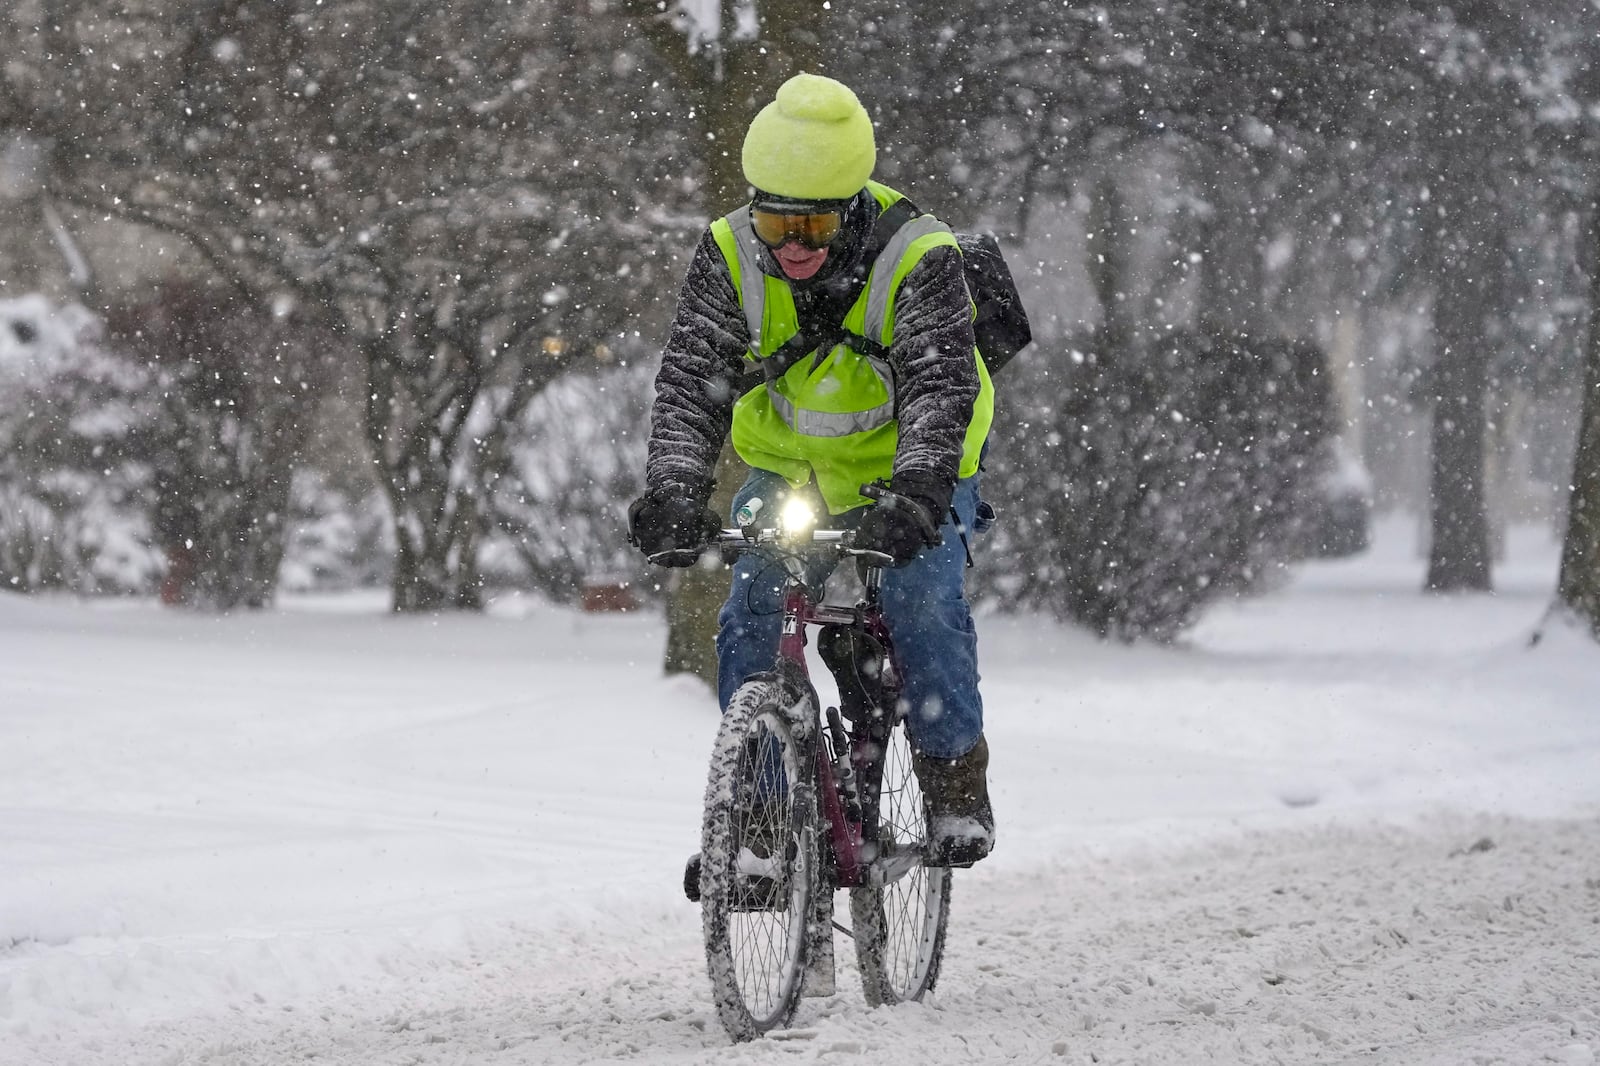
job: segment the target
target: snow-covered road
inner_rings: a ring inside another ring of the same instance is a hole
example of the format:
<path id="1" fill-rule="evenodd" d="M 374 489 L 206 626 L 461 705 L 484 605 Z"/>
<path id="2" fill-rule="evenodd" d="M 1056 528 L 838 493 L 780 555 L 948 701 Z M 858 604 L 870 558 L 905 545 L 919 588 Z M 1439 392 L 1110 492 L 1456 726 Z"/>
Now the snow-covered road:
<path id="1" fill-rule="evenodd" d="M 1057 859 L 1023 875 L 970 874 L 961 880 L 942 989 L 927 1002 L 873 1012 L 862 1007 L 849 964 L 841 966 L 840 994 L 804 1005 L 795 1029 L 756 1044 L 730 1048 L 705 1000 L 696 921 L 690 908 L 615 916 L 605 927 L 540 928 L 509 920 L 436 929 L 438 963 L 401 968 L 377 989 L 334 987 L 313 1003 L 297 1006 L 250 995 L 221 1015 L 196 1016 L 112 1038 L 31 1041 L 26 1060 L 93 1063 L 273 1065 L 294 1062 L 502 1066 L 536 1063 L 1220 1063 L 1593 1064 L 1600 1039 L 1600 821 L 1435 817 L 1405 826 L 1346 825 L 1242 832 L 1188 850 L 1138 849 Z"/>
<path id="2" fill-rule="evenodd" d="M 395 619 L 348 600 L 216 621 L 151 609 L 0 598 L 0 1065 L 334 1064 L 835 1062 L 1593 1064 L 1600 1039 L 1600 651 L 1572 632 L 1524 647 L 1549 593 L 1552 546 L 1532 538 L 1501 572 L 1499 596 L 1441 599 L 1416 595 L 1420 564 L 1392 540 L 1365 559 L 1309 567 L 1277 594 L 1218 609 L 1177 649 L 1106 647 L 1038 619 L 981 622 L 1001 851 L 956 881 L 949 948 L 939 990 L 925 1003 L 868 1012 L 841 942 L 839 994 L 803 1004 L 794 1031 L 730 1048 L 707 1001 L 696 910 L 676 894 L 682 858 L 694 846 L 703 764 L 715 721 L 702 689 L 657 677 L 660 624 L 506 604 L 495 618 Z"/>

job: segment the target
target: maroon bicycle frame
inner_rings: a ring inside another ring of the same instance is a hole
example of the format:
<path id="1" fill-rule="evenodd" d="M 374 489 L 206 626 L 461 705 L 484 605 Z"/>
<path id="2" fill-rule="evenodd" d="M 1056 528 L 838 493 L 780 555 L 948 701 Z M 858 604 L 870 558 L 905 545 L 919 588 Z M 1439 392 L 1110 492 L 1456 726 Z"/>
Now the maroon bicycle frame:
<path id="1" fill-rule="evenodd" d="M 778 650 L 778 660 L 789 664 L 809 686 L 810 673 L 806 663 L 807 629 L 813 625 L 834 625 L 862 627 L 885 647 L 892 647 L 885 623 L 876 609 L 817 603 L 804 585 L 797 581 L 789 583 L 784 599 L 783 621 Z M 814 744 L 816 771 L 823 816 L 829 825 L 839 888 L 861 887 L 864 883 L 867 865 L 863 860 L 864 821 L 850 819 L 844 807 L 834 766 L 828 755 L 828 744 L 819 736 Z M 851 756 L 860 781 L 860 764 L 864 759 L 853 742 Z M 859 723 L 852 723 L 853 728 L 860 729 Z"/>

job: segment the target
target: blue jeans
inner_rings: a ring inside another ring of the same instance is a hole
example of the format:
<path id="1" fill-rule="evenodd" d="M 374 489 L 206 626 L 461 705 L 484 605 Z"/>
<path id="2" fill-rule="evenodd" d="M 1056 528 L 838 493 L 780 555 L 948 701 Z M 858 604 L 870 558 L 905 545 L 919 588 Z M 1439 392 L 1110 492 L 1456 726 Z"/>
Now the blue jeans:
<path id="1" fill-rule="evenodd" d="M 883 571 L 882 608 L 905 678 L 903 697 L 914 748 L 933 757 L 950 759 L 966 754 L 978 742 L 983 726 L 974 623 L 963 591 L 967 552 L 955 525 L 946 514 L 942 529 L 943 543 L 904 566 Z M 718 616 L 719 699 L 724 710 L 740 683 L 754 673 L 770 669 L 777 655 L 784 569 L 754 555 L 744 555 L 734 567 L 730 596 Z M 755 469 L 732 501 L 732 514 L 753 497 L 762 498 L 767 512 L 775 511 L 790 491 L 782 476 Z M 952 503 L 971 542 L 979 525 L 977 476 L 958 481 Z M 832 526 L 852 529 L 866 509 L 862 508 L 833 517 Z M 833 560 L 823 559 L 808 575 L 815 585 L 824 581 Z M 815 501 L 819 515 L 826 511 Z"/>

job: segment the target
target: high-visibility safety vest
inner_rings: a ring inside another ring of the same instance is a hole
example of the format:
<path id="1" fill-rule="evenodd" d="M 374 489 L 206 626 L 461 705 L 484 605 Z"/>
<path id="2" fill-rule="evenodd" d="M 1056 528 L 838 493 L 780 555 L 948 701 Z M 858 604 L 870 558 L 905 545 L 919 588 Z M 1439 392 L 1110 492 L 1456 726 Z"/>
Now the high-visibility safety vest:
<path id="1" fill-rule="evenodd" d="M 737 454 L 750 466 L 780 474 L 795 488 L 815 479 L 830 513 L 837 514 L 870 502 L 859 494 L 860 485 L 890 476 L 898 440 L 894 374 L 885 360 L 853 349 L 850 336 L 869 338 L 887 350 L 893 341 L 896 295 L 905 277 L 932 247 L 958 246 L 950 228 L 926 213 L 901 225 L 875 260 L 865 287 L 841 324 L 847 335 L 826 353 L 816 352 L 800 359 L 775 381 L 756 386 L 736 401 L 731 436 Z M 746 367 L 756 369 L 800 331 L 790 283 L 760 270 L 762 246 L 753 231 L 746 207 L 712 223 L 711 230 L 724 259 L 747 322 L 750 343 Z M 982 360 L 973 350 L 981 387 L 964 439 L 960 477 L 974 475 L 993 416 L 993 386 Z M 903 198 L 902 194 L 872 181 L 867 185 L 882 211 Z"/>

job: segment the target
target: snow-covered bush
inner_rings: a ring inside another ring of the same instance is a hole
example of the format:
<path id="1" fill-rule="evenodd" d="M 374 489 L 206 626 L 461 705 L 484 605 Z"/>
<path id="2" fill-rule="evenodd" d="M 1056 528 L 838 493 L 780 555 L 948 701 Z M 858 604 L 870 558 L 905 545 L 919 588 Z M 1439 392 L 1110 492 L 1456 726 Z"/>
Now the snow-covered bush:
<path id="1" fill-rule="evenodd" d="M 26 591 L 56 588 L 88 593 L 149 591 L 159 577 L 163 561 L 151 545 L 147 500 L 153 472 L 140 455 L 139 436 L 151 413 L 145 372 L 106 349 L 98 320 L 80 305 L 56 306 L 39 294 L 0 301 L 0 587 Z"/>
<path id="2" fill-rule="evenodd" d="M 588 584 L 623 585 L 641 589 L 645 563 L 626 540 L 626 507 L 642 490 L 654 367 L 634 365 L 566 376 L 547 387 L 528 405 L 495 480 L 491 505 L 496 531 L 486 539 L 478 563 L 487 581 L 528 583 L 560 602 L 573 602 Z"/>
<path id="3" fill-rule="evenodd" d="M 380 491 L 374 485 L 348 485 L 313 467 L 301 467 L 293 475 L 289 500 L 290 516 L 286 523 L 284 553 L 278 576 L 280 588 L 293 592 L 336 591 L 383 586 L 390 580 L 394 549 L 390 519 Z"/>
<path id="4" fill-rule="evenodd" d="M 217 609 L 266 603 L 276 584 L 290 484 L 334 350 L 331 340 L 296 319 L 288 307 L 278 314 L 249 307 L 234 294 L 187 283 L 168 283 L 140 301 L 113 307 L 105 324 L 79 307 L 54 308 L 40 296 L 0 302 L 0 582 L 17 589 L 68 588 L 83 592 L 150 591 L 160 580 L 164 597 Z"/>
<path id="5" fill-rule="evenodd" d="M 1080 622 L 1105 637 L 1169 639 L 1196 618 L 1206 603 L 1221 593 L 1245 588 L 1293 551 L 1308 478 L 1316 476 L 1322 442 L 1332 427 L 1322 354 L 1309 344 L 1234 338 L 1214 331 L 1170 333 L 1158 346 L 1117 362 L 1086 349 L 1063 357 L 1036 351 L 1017 359 L 996 382 L 1000 401 L 983 492 L 1003 513 L 974 578 L 975 592 L 1011 607 L 1043 609 Z"/>

